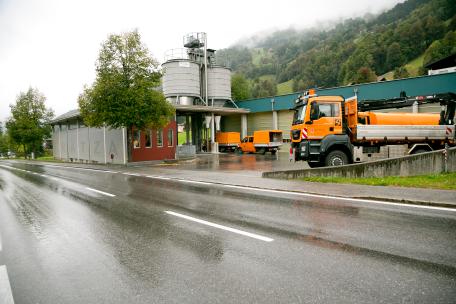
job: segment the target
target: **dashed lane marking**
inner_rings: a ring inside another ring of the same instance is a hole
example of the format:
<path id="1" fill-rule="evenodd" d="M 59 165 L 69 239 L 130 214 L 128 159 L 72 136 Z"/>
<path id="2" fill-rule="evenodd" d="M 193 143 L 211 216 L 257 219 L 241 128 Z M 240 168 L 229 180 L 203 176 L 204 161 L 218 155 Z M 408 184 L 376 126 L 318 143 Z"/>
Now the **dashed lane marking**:
<path id="1" fill-rule="evenodd" d="M 14 304 L 14 302 L 12 294 L 10 282 L 9 280 L 7 271 L 6 266 L 2 265 L 4 266 L 0 266 L 0 303 L 5 304 Z"/>
<path id="2" fill-rule="evenodd" d="M 115 197 L 116 195 L 102 191 L 88 187 L 86 187 L 86 189 L 97 193 L 112 197 Z"/>
<path id="3" fill-rule="evenodd" d="M 274 239 L 256 234 L 237 229 L 231 227 L 225 226 L 211 222 L 203 220 L 182 214 L 171 211 L 165 211 L 167 214 L 182 218 L 191 221 L 199 223 L 208 226 L 220 229 L 234 233 L 249 237 L 267 242 L 272 242 Z"/>

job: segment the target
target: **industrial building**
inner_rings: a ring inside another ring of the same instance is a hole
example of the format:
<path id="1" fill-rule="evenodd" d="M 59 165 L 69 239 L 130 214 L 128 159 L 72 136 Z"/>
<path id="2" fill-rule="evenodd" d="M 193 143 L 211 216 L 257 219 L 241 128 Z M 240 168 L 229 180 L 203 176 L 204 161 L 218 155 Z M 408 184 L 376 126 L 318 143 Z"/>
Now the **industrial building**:
<path id="1" fill-rule="evenodd" d="M 184 48 L 168 50 L 165 55 L 165 61 L 162 65 L 163 71 L 163 92 L 166 98 L 176 108 L 176 117 L 165 128 L 158 130 L 132 130 L 132 162 L 170 159 L 191 156 L 203 151 L 218 152 L 218 148 L 215 139 L 215 132 L 220 129 L 220 124 L 226 117 L 235 116 L 243 117 L 242 129 L 247 130 L 247 118 L 248 110 L 239 108 L 231 99 L 231 70 L 216 62 L 215 55 L 215 50 L 207 49 L 207 33 L 191 33 L 184 36 L 183 43 Z M 55 158 L 69 161 L 123 164 L 127 164 L 127 133 L 125 129 L 112 129 L 107 126 L 103 128 L 93 128 L 85 126 L 77 109 L 61 115 L 52 121 L 53 131 L 52 137 L 54 147 L 53 154 Z M 179 146 L 178 130 L 178 123 L 182 125 L 185 131 L 185 143 Z"/>
<path id="2" fill-rule="evenodd" d="M 207 49 L 207 34 L 202 32 L 186 34 L 183 38 L 183 48 L 166 51 L 163 67 L 163 92 L 166 98 L 176 108 L 176 117 L 162 130 L 133 130 L 132 161 L 142 161 L 172 159 L 190 156 L 203 152 L 218 153 L 218 147 L 215 141 L 215 131 L 229 131 L 240 132 L 241 137 L 252 135 L 255 130 L 267 130 L 276 129 L 283 130 L 283 139 L 285 143 L 290 142 L 290 131 L 294 102 L 301 92 L 283 95 L 233 102 L 231 95 L 231 70 L 216 61 L 215 50 Z M 56 118 L 53 122 L 53 134 L 54 158 L 72 161 L 127 164 L 127 138 L 125 129 L 91 128 L 85 126 L 76 109 Z M 381 99 L 398 97 L 403 91 L 408 96 L 426 95 L 456 91 L 456 72 L 449 72 L 418 77 L 329 88 L 315 88 L 317 95 L 336 95 L 348 98 L 356 95 L 360 99 Z M 425 105 L 420 107 L 415 106 L 398 111 L 423 112 L 439 112 L 439 105 Z M 281 151 L 288 151 L 288 147 L 284 145 Z"/>
<path id="3" fill-rule="evenodd" d="M 126 164 L 128 159 L 127 153 L 127 133 L 125 128 L 117 129 L 113 129 L 108 127 L 98 128 L 89 127 L 84 124 L 78 110 L 72 110 L 58 117 L 52 121 L 52 128 L 53 154 L 54 158 L 72 162 L 103 163 Z M 132 139 L 133 143 L 132 152 L 132 162 L 170 159 L 175 159 L 177 140 L 176 122 L 173 119 L 164 129 L 132 130 Z"/>
<path id="4" fill-rule="evenodd" d="M 330 88 L 315 88 L 316 94 L 327 96 L 342 96 L 346 98 L 352 97 L 356 95 L 360 100 L 372 100 L 399 97 L 401 92 L 405 92 L 407 96 L 415 96 L 451 92 L 456 92 L 456 72 L 449 73 L 430 75 L 387 81 L 368 83 L 345 86 Z M 283 134 L 284 142 L 290 142 L 290 131 L 293 112 L 294 101 L 302 92 L 293 93 L 277 96 L 245 100 L 236 102 L 238 107 L 248 109 L 249 113 L 247 116 L 247 131 L 241 127 L 241 116 L 235 116 L 226 117 L 222 122 L 221 127 L 222 131 L 228 131 L 241 132 L 242 136 L 248 135 L 252 135 L 255 130 L 266 129 L 278 129 L 283 130 Z M 410 108 L 392 109 L 388 111 L 411 112 L 421 113 L 428 112 L 432 112 L 436 113 L 440 112 L 440 105 L 423 105 L 419 107 L 416 105 Z M 286 144 L 282 147 L 281 151 L 288 152 L 289 148 Z"/>

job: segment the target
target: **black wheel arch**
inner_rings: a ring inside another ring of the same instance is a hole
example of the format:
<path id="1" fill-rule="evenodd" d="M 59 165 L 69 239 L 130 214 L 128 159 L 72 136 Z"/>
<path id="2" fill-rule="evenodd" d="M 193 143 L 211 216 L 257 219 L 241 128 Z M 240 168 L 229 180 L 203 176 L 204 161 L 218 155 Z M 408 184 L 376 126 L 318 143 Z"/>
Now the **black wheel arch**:
<path id="1" fill-rule="evenodd" d="M 321 159 L 324 159 L 330 152 L 335 150 L 339 150 L 343 152 L 347 155 L 349 163 L 353 163 L 353 145 L 351 144 L 349 136 L 345 134 L 339 135 L 329 135 L 322 139 L 320 150 L 321 152 Z"/>

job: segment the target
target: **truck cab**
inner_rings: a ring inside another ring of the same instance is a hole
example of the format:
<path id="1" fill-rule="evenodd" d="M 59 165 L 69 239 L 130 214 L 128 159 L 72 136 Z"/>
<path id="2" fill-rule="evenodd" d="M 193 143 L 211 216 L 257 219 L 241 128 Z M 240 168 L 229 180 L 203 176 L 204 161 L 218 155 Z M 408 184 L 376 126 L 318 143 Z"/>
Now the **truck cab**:
<path id="1" fill-rule="evenodd" d="M 240 150 L 244 153 L 255 153 L 256 151 L 255 147 L 253 143 L 253 136 L 248 136 L 244 137 L 239 146 Z"/>
<path id="2" fill-rule="evenodd" d="M 340 96 L 317 96 L 311 91 L 306 95 L 299 98 L 296 102 L 294 115 L 291 130 L 292 147 L 295 160 L 307 160 L 310 167 L 317 167 L 326 164 L 340 165 L 352 162 L 349 156 L 352 148 L 349 140 L 343 129 L 343 118 L 342 114 L 344 98 Z M 337 149 L 339 153 L 331 153 L 332 151 Z M 330 158 L 327 157 L 331 152 Z"/>

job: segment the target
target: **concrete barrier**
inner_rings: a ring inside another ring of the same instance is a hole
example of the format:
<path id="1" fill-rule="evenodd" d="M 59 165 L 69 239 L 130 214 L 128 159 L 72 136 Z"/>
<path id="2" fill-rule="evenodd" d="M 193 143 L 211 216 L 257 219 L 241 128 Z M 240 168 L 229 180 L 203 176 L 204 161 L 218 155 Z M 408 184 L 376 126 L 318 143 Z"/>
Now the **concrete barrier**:
<path id="1" fill-rule="evenodd" d="M 261 176 L 270 178 L 293 179 L 308 177 L 345 177 L 349 178 L 364 177 L 406 176 L 432 174 L 445 172 L 445 165 L 448 172 L 456 172 L 456 147 L 448 149 L 446 165 L 445 160 L 444 150 L 440 150 L 431 152 L 413 155 L 370 162 L 336 167 L 329 167 L 309 169 L 265 172 Z"/>

